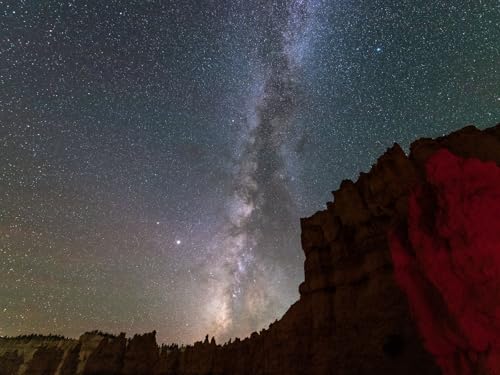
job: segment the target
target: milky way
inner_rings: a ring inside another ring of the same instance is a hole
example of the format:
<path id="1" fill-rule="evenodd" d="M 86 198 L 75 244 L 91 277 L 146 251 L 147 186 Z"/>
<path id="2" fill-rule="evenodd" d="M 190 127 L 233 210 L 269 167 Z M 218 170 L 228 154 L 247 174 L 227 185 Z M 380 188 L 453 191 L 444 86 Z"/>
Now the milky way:
<path id="1" fill-rule="evenodd" d="M 307 1 L 296 0 L 267 6 L 270 17 L 266 21 L 266 30 L 270 30 L 260 55 L 266 69 L 261 75 L 261 90 L 242 126 L 246 129 L 234 173 L 234 192 L 228 201 L 227 223 L 215 240 L 212 251 L 214 261 L 208 263 L 206 272 L 213 278 L 208 296 L 213 295 L 208 311 L 214 315 L 212 331 L 219 337 L 237 334 L 241 335 L 259 328 L 263 317 L 270 322 L 274 316 L 277 304 L 282 311 L 282 288 L 277 285 L 286 278 L 286 271 L 276 259 L 294 255 L 291 250 L 297 247 L 297 209 L 288 188 L 289 175 L 286 169 L 287 151 L 285 145 L 294 129 L 294 117 L 300 101 L 301 60 L 306 48 L 305 32 L 313 16 L 313 5 Z"/>
<path id="2" fill-rule="evenodd" d="M 55 333 L 75 337 L 88 330 L 135 333 L 156 330 L 158 342 L 191 343 L 209 334 L 222 341 L 234 336 L 244 337 L 280 318 L 298 297 L 298 286 L 303 279 L 303 256 L 300 246 L 299 218 L 321 210 L 343 178 L 352 178 L 375 162 L 377 156 L 396 141 L 406 148 L 414 138 L 439 136 L 472 122 L 483 128 L 500 120 L 500 55 L 497 1 L 324 1 L 320 0 L 94 1 L 0 1 L 0 335 Z"/>

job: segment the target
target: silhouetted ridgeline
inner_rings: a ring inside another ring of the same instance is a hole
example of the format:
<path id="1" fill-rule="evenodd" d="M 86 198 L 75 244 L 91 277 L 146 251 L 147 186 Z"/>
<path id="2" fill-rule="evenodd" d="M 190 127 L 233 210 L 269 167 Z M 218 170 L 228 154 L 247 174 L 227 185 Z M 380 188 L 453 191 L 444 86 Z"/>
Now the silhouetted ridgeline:
<path id="1" fill-rule="evenodd" d="M 500 124 L 493 128 L 481 131 L 471 126 L 437 139 L 420 139 L 412 144 L 410 155 L 406 156 L 399 146 L 395 145 L 382 155 L 369 173 L 362 173 L 356 182 L 344 181 L 334 195 L 334 203 L 327 203 L 327 209 L 301 221 L 303 249 L 305 253 L 305 280 L 299 287 L 300 299 L 292 305 L 283 317 L 268 328 L 243 340 L 237 339 L 221 346 L 207 338 L 190 346 L 157 345 L 154 332 L 127 338 L 122 334 L 115 336 L 96 331 L 85 333 L 77 340 L 56 336 L 29 335 L 16 338 L 0 338 L 0 374 L 83 374 L 230 375 L 285 374 L 289 375 L 364 374 L 440 374 L 433 358 L 424 348 L 410 314 L 406 298 L 394 280 L 393 267 L 387 236 L 388 231 L 396 225 L 406 222 L 409 192 L 423 179 L 426 160 L 437 150 L 444 148 L 461 157 L 500 162 Z"/>

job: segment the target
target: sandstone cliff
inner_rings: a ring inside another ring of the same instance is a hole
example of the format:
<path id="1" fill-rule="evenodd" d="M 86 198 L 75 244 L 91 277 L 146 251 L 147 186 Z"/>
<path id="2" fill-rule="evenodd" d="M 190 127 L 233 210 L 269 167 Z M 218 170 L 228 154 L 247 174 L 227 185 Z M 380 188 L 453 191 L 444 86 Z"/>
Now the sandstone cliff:
<path id="1" fill-rule="evenodd" d="M 172 346 L 158 348 L 153 333 L 126 339 L 124 335 L 114 336 L 95 333 L 82 335 L 79 340 L 34 338 L 30 340 L 0 339 L 0 374 L 142 374 L 181 375 L 308 374 L 315 375 L 338 374 L 440 374 L 433 356 L 425 349 L 415 322 L 410 313 L 406 296 L 395 281 L 388 234 L 393 228 L 404 226 L 408 216 L 408 198 L 415 186 L 424 179 L 426 162 L 437 150 L 446 149 L 463 158 L 475 158 L 500 164 L 500 125 L 482 131 L 470 126 L 442 138 L 418 140 L 412 144 L 409 157 L 397 144 L 388 150 L 368 173 L 362 173 L 356 182 L 344 181 L 325 210 L 301 221 L 302 245 L 306 258 L 304 266 L 305 280 L 299 287 L 300 299 L 288 309 L 285 315 L 266 330 L 222 346 L 208 341 L 183 348 Z"/>

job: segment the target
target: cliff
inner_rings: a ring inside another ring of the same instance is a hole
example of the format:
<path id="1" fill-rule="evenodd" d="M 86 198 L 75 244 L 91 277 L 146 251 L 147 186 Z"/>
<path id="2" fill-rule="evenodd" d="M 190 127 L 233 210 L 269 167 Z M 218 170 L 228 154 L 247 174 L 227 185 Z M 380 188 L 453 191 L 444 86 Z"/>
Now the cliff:
<path id="1" fill-rule="evenodd" d="M 325 210 L 301 221 L 302 245 L 306 258 L 304 266 L 305 280 L 299 287 L 300 299 L 292 305 L 283 317 L 268 328 L 243 340 L 237 340 L 221 346 L 207 340 L 184 348 L 173 346 L 157 348 L 155 332 L 126 339 L 123 334 L 119 336 L 104 335 L 97 332 L 82 335 L 78 340 L 41 338 L 23 339 L 0 339 L 0 374 L 140 374 L 179 375 L 310 374 L 314 375 L 335 374 L 439 374 L 444 368 L 441 353 L 435 351 L 429 341 L 424 319 L 408 287 L 400 277 L 403 264 L 393 262 L 393 256 L 403 249 L 411 256 L 416 256 L 406 246 L 412 226 L 408 203 L 417 188 L 428 180 L 428 160 L 441 150 L 446 150 L 463 160 L 492 161 L 495 168 L 500 164 L 500 125 L 482 131 L 471 126 L 437 139 L 422 139 L 412 143 L 409 157 L 397 144 L 388 150 L 368 173 L 362 173 L 356 182 L 344 180 Z M 444 319 L 454 319 L 453 311 L 445 307 Z M 400 234 L 402 244 L 398 249 L 394 234 Z M 483 371 L 493 374 L 494 364 Z M 416 270 L 426 276 L 424 267 Z M 432 198 L 432 204 L 439 202 Z"/>
<path id="2" fill-rule="evenodd" d="M 487 162 L 472 158 L 462 158 L 443 148 L 432 155 L 426 163 L 425 178 L 410 194 L 408 206 L 408 220 L 402 227 L 394 228 L 389 234 L 389 238 L 396 280 L 405 292 L 409 300 L 421 335 L 427 348 L 433 355 L 445 374 L 498 374 L 500 370 L 500 169 L 494 162 Z"/>

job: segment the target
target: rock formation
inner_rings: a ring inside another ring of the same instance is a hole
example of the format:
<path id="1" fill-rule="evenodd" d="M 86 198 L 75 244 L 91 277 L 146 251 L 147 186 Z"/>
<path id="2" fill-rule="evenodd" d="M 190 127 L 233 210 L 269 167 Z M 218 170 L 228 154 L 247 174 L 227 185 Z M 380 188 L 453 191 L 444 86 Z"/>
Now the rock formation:
<path id="1" fill-rule="evenodd" d="M 390 236 L 396 279 L 408 296 L 427 349 L 433 354 L 445 374 L 498 374 L 500 369 L 500 168 L 493 162 L 486 162 L 471 158 L 461 158 L 444 149 L 433 154 L 426 164 L 425 179 L 410 195 L 408 222 L 404 227 L 394 229 Z"/>
<path id="2" fill-rule="evenodd" d="M 283 317 L 259 333 L 254 333 L 248 338 L 221 345 L 206 340 L 187 347 L 168 346 L 156 347 L 155 332 L 126 339 L 124 335 L 112 336 L 96 332 L 82 335 L 78 340 L 41 338 L 23 339 L 0 339 L 0 374 L 145 374 L 168 375 L 256 375 L 261 374 L 316 375 L 337 374 L 341 375 L 368 374 L 439 374 L 442 361 L 426 342 L 426 333 L 413 317 L 420 318 L 417 310 L 412 315 L 409 306 L 415 307 L 412 298 L 408 304 L 405 285 L 395 275 L 391 253 L 392 233 L 408 226 L 408 202 L 416 187 L 426 180 L 426 161 L 439 150 L 445 149 L 462 158 L 475 158 L 500 164 L 500 125 L 481 131 L 471 126 L 439 139 L 421 139 L 412 144 L 409 157 L 397 144 L 388 150 L 368 173 L 362 173 L 356 182 L 344 181 L 325 210 L 301 220 L 302 246 L 305 253 L 305 280 L 299 287 L 300 299 L 292 305 Z"/>

